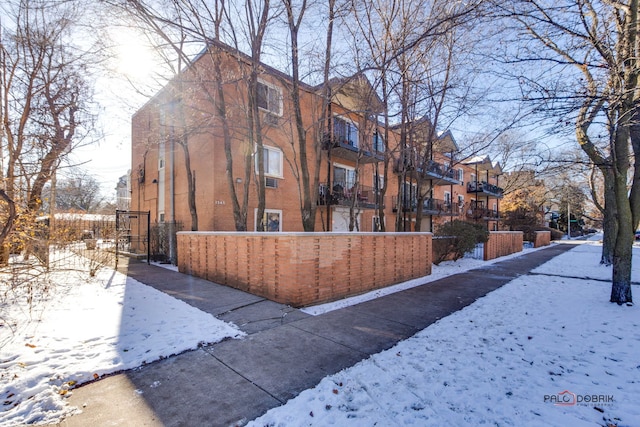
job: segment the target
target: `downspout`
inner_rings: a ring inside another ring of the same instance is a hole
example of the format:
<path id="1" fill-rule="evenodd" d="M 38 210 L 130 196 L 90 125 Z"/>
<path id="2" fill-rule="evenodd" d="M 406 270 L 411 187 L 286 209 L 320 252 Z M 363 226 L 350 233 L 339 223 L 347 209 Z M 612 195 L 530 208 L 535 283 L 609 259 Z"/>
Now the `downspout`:
<path id="1" fill-rule="evenodd" d="M 477 211 L 478 209 L 478 193 L 479 175 L 478 164 L 476 161 L 475 168 L 475 173 L 476 171 L 475 178 L 474 188 L 475 192 L 475 208 L 474 208 L 476 212 L 474 212 L 474 223 L 478 223 Z"/>
<path id="2" fill-rule="evenodd" d="M 450 207 L 449 205 L 450 213 L 450 221 L 453 221 L 454 219 L 454 215 L 453 208 L 454 200 L 453 185 L 451 182 L 450 187 Z"/>
<path id="3" fill-rule="evenodd" d="M 499 222 L 500 218 L 499 211 L 499 204 L 500 198 L 498 193 L 497 197 L 496 208 L 496 232 L 499 228 Z M 500 188 L 499 187 L 499 174 L 497 174 L 496 177 L 496 187 Z"/>
<path id="4" fill-rule="evenodd" d="M 488 210 L 489 206 L 490 196 L 488 192 L 487 191 L 486 202 L 486 211 L 488 214 L 489 208 Z M 486 178 L 487 188 L 489 185 L 489 169 L 487 169 L 486 172 Z M 487 219 L 486 225 L 486 229 L 489 230 L 489 222 Z"/>
<path id="5" fill-rule="evenodd" d="M 170 150 L 169 175 L 170 181 L 169 200 L 170 216 L 171 220 L 170 224 L 169 251 L 169 258 L 172 263 L 176 261 L 175 252 L 176 254 L 175 247 L 176 242 L 175 239 L 176 228 L 175 211 L 175 186 L 174 173 L 175 151 L 175 146 L 174 135 L 170 139 Z"/>

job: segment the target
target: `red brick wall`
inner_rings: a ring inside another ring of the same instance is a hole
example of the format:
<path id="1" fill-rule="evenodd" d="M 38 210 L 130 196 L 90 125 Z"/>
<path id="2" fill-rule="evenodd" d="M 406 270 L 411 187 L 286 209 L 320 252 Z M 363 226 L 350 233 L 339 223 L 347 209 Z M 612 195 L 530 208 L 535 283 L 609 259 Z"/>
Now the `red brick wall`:
<path id="1" fill-rule="evenodd" d="M 550 245 L 551 239 L 551 232 L 549 231 L 535 231 L 534 234 L 534 248 L 536 248 Z"/>
<path id="2" fill-rule="evenodd" d="M 178 237 L 178 263 L 179 271 L 249 292 L 282 303 L 298 307 L 335 300 L 431 274 L 432 261 L 431 256 L 432 235 L 428 233 L 240 233 L 218 232 L 179 232 Z"/>
<path id="3" fill-rule="evenodd" d="M 522 251 L 523 247 L 523 233 L 519 231 L 490 231 L 489 240 L 484 245 L 484 259 L 485 261 L 508 255 Z"/>

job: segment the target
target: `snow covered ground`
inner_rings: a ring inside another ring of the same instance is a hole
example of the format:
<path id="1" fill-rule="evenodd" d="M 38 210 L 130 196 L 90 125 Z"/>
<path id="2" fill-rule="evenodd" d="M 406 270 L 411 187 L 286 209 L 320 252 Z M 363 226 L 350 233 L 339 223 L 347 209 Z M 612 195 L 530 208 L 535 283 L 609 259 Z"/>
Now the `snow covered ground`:
<path id="1" fill-rule="evenodd" d="M 325 379 L 316 387 L 252 422 L 251 426 L 346 425 L 352 426 L 397 425 L 601 425 L 640 426 L 640 408 L 634 401 L 640 394 L 640 319 L 637 308 L 608 304 L 610 268 L 598 266 L 600 248 L 596 242 L 586 242 L 462 310 L 440 321 L 388 351 L 373 356 L 351 368 Z M 77 410 L 66 404 L 65 396 L 72 393 L 73 386 L 112 372 L 131 368 L 196 347 L 200 343 L 215 343 L 226 337 L 241 337 L 240 330 L 173 298 L 105 268 L 94 281 L 75 271 L 52 277 L 48 295 L 34 295 L 36 302 L 30 312 L 27 305 L 4 307 L 0 320 L 0 427 L 26 423 L 51 423 Z M 311 312 L 320 313 L 426 282 L 422 279 L 337 303 L 316 307 Z M 434 267 L 431 280 L 488 264 L 479 260 L 467 259 Z M 640 268 L 635 267 L 632 280 L 640 283 Z"/>
<path id="2" fill-rule="evenodd" d="M 215 343 L 227 337 L 239 337 L 244 334 L 234 326 L 226 323 L 185 303 L 109 269 L 102 269 L 94 279 L 88 280 L 88 273 L 74 270 L 57 273 L 50 279 L 48 292 L 41 294 L 37 288 L 31 292 L 34 303 L 31 309 L 27 303 L 28 292 L 18 296 L 17 303 L 7 304 L 0 301 L 0 397 L 0 426 L 13 426 L 23 423 L 51 423 L 78 410 L 66 404 L 65 397 L 74 386 L 117 371 L 135 368 L 147 363 L 197 347 L 201 343 Z M 0 277 L 0 290 L 4 296 L 10 283 L 6 277 Z"/>
<path id="3" fill-rule="evenodd" d="M 322 380 L 320 384 L 252 422 L 248 426 L 378 426 L 397 425 L 438 426 L 516 425 L 521 426 L 640 426 L 640 358 L 640 316 L 637 306 L 620 306 L 609 303 L 611 269 L 598 265 L 601 247 L 595 242 L 587 242 L 537 268 L 532 274 L 520 277 L 462 310 L 437 322 L 409 339 L 354 366 Z M 640 283 L 640 269 L 636 263 L 632 280 Z M 640 257 L 640 249 L 634 248 L 634 259 Z M 639 288 L 635 285 L 633 291 L 638 295 Z"/>

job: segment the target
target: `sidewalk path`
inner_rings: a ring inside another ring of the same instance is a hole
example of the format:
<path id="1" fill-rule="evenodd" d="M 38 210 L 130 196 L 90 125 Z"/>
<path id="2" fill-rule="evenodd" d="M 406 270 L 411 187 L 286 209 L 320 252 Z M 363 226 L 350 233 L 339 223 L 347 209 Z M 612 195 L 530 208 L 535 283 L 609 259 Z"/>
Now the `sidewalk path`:
<path id="1" fill-rule="evenodd" d="M 167 293 L 223 320 L 233 322 L 250 335 L 243 339 L 230 340 L 184 353 L 129 371 L 114 375 L 74 390 L 69 404 L 82 408 L 83 413 L 64 420 L 60 425 L 64 427 L 87 426 L 191 426 L 195 425 L 222 426 L 242 425 L 319 383 L 321 379 L 353 365 L 370 355 L 389 348 L 442 318 L 470 304 L 479 298 L 574 246 L 569 244 L 557 244 L 538 251 L 428 283 L 414 288 L 317 316 L 310 316 L 296 309 L 236 290 L 176 272 L 134 261 L 121 267 L 125 273 L 139 281 Z"/>

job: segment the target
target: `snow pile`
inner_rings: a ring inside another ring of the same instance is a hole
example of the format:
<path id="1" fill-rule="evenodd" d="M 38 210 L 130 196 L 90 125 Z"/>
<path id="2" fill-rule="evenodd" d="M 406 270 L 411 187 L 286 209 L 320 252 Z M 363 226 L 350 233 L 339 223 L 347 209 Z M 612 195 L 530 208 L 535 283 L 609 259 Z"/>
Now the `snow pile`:
<path id="1" fill-rule="evenodd" d="M 640 407 L 636 404 L 640 391 L 640 318 L 637 306 L 620 306 L 609 303 L 610 282 L 593 279 L 610 279 L 611 268 L 598 265 L 601 247 L 587 242 L 536 269 L 534 274 L 520 277 L 461 311 L 445 318 L 392 348 L 324 380 L 320 384 L 252 422 L 249 426 L 327 426 L 417 425 L 424 426 L 463 425 L 640 426 Z M 640 270 L 635 267 L 633 278 L 639 277 Z M 577 279 L 569 276 L 591 277 L 592 279 Z"/>
<path id="2" fill-rule="evenodd" d="M 58 273 L 52 277 L 48 296 L 38 296 L 31 310 L 27 302 L 27 295 L 17 300 L 18 304 L 4 305 L 0 331 L 0 398 L 4 404 L 0 410 L 0 426 L 10 426 L 22 423 L 42 423 L 53 422 L 78 410 L 66 404 L 64 398 L 74 386 L 99 378 L 106 374 L 137 367 L 153 361 L 197 347 L 201 343 L 215 343 L 227 337 L 239 337 L 244 334 L 233 326 L 165 294 L 109 269 L 102 269 L 94 280 L 87 281 L 88 274 L 75 272 Z M 6 319 L 13 319 L 10 325 Z"/>

